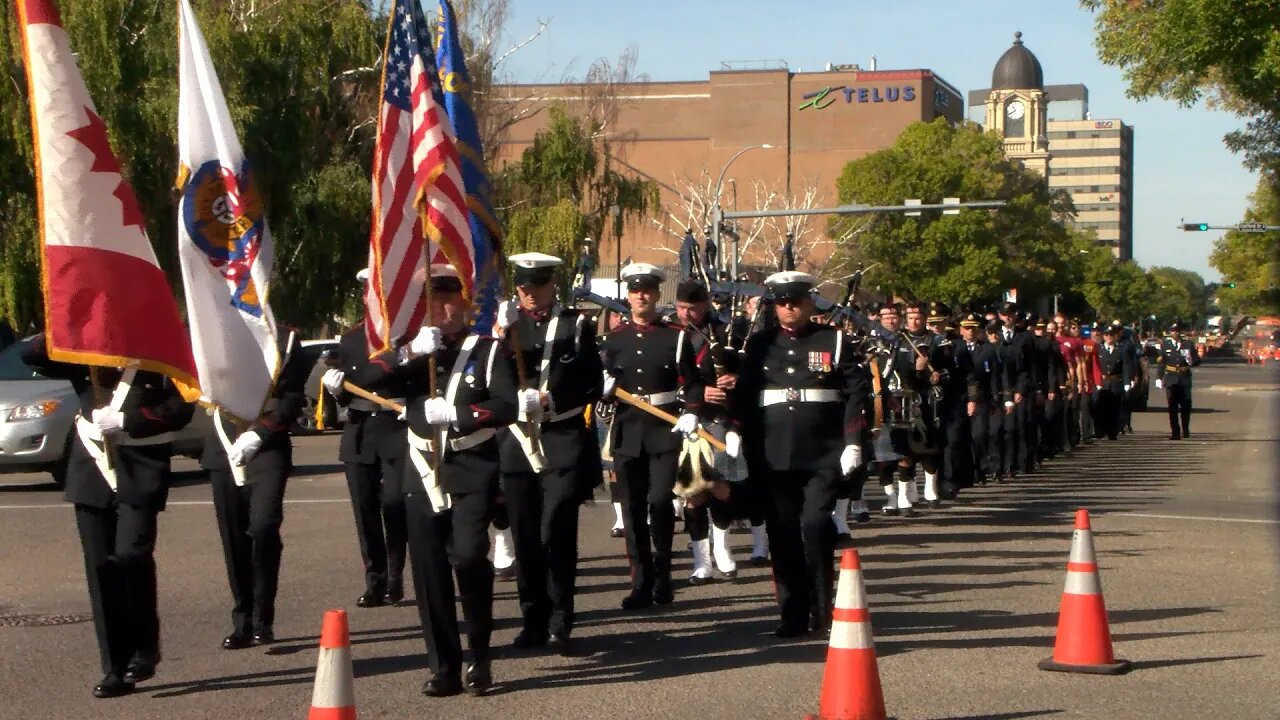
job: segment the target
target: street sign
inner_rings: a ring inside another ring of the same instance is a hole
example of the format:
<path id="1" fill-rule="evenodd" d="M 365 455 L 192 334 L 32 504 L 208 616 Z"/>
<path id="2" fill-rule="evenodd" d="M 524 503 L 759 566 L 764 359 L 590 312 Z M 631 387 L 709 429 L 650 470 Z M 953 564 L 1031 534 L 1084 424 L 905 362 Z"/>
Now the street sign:
<path id="1" fill-rule="evenodd" d="M 961 199 L 957 197 L 944 197 L 942 201 L 942 205 L 959 205 Z M 943 210 L 942 215 L 956 215 L 960 214 L 960 210 L 957 206 L 956 208 Z"/>
<path id="2" fill-rule="evenodd" d="M 1268 227 L 1265 223 L 1255 222 L 1241 222 L 1236 225 L 1235 230 L 1242 232 L 1267 232 Z"/>
<path id="3" fill-rule="evenodd" d="M 917 206 L 922 205 L 922 200 L 918 199 L 906 199 L 903 204 L 907 206 Z M 908 211 L 903 214 L 910 217 L 917 217 L 922 215 L 921 211 Z"/>

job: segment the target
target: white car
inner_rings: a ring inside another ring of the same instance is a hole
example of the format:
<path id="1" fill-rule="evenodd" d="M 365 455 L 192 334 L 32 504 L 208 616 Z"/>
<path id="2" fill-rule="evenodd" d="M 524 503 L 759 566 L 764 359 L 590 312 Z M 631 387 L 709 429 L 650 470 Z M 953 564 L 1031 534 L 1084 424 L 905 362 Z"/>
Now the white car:
<path id="1" fill-rule="evenodd" d="M 21 359 L 21 352 L 26 343 L 16 343 L 0 351 L 0 484 L 5 484 L 7 474 L 50 471 L 57 486 L 63 485 L 75 418 L 79 410 L 79 401 L 70 382 L 41 376 Z M 211 418 L 203 411 L 197 408 L 190 423 L 174 435 L 173 454 L 197 458 L 202 453 L 206 437 L 211 428 Z"/>

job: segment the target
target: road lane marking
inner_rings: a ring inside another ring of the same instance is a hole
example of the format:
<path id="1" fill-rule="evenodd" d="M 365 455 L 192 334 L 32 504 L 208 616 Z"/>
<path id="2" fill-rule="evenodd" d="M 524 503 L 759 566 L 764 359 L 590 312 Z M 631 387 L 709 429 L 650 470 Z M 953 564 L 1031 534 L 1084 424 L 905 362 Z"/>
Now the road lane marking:
<path id="1" fill-rule="evenodd" d="M 0 505 L 0 510 L 43 509 L 72 508 L 73 504 L 64 502 L 55 504 L 11 505 Z M 350 504 L 350 498 L 335 498 L 333 499 L 285 499 L 284 504 Z M 211 506 L 213 501 L 169 501 L 165 507 L 184 506 Z"/>
<path id="2" fill-rule="evenodd" d="M 1111 513 L 1102 512 L 1094 515 L 1101 517 L 1129 517 L 1163 519 L 1238 523 L 1255 524 L 1280 524 L 1280 519 L 1261 519 L 1237 518 L 1218 516 L 1198 516 L 1146 513 L 1126 512 Z M 958 505 L 956 509 L 995 512 L 1031 512 L 1032 508 L 1018 508 L 971 505 Z"/>

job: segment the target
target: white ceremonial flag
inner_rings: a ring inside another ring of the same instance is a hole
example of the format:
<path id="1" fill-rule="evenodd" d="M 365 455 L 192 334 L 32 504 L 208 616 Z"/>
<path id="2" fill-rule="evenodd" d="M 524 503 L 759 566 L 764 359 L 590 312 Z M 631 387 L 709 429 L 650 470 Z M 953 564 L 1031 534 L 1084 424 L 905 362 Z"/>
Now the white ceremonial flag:
<path id="1" fill-rule="evenodd" d="M 200 379 L 200 394 L 226 414 L 250 422 L 259 417 L 277 373 L 279 362 L 275 322 L 267 300 L 273 264 L 273 249 L 256 180 L 239 144 L 207 47 L 188 0 L 179 0 L 180 88 L 178 122 L 181 197 L 178 220 L 178 242 L 193 352 Z"/>

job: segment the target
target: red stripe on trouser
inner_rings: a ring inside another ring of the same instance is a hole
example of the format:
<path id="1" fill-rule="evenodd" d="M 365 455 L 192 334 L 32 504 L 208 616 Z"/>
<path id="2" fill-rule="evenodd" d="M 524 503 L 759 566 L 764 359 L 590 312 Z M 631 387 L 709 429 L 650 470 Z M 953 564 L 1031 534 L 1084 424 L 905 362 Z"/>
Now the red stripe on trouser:
<path id="1" fill-rule="evenodd" d="M 845 609 L 847 608 L 835 608 L 833 615 L 833 622 L 850 622 L 852 623 L 869 621 L 869 610 L 865 608 Z"/>
<path id="2" fill-rule="evenodd" d="M 1064 594 L 1062 598 L 1053 659 L 1062 664 L 1088 665 L 1109 664 L 1114 662 L 1114 657 L 1103 595 L 1086 595 Z"/>
<path id="3" fill-rule="evenodd" d="M 355 706 L 348 706 L 337 708 L 320 708 L 312 706 L 310 710 L 307 720 L 356 720 L 357 715 Z"/>
<path id="4" fill-rule="evenodd" d="M 824 719 L 853 720 L 881 720 L 885 717 L 883 696 L 874 649 L 852 650 L 839 650 L 833 649 L 828 652 L 819 707 L 819 717 Z"/>

